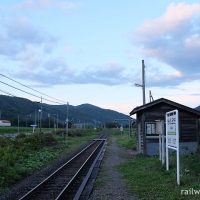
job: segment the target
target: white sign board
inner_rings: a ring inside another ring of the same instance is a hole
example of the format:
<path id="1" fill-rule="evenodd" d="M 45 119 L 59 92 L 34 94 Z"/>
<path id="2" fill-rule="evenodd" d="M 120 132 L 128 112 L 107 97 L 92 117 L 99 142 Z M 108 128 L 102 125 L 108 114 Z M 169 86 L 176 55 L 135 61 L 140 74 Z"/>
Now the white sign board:
<path id="1" fill-rule="evenodd" d="M 177 184 L 180 185 L 180 174 L 179 157 L 179 115 L 178 110 L 172 110 L 174 111 L 167 112 L 166 115 L 166 169 L 169 170 L 169 152 L 168 150 L 169 148 L 177 151 Z"/>
<path id="2" fill-rule="evenodd" d="M 167 125 L 166 129 L 167 141 L 168 148 L 174 149 L 176 150 L 179 144 L 179 140 L 178 123 L 178 112 L 179 111 L 176 110 L 166 113 L 166 127 Z"/>

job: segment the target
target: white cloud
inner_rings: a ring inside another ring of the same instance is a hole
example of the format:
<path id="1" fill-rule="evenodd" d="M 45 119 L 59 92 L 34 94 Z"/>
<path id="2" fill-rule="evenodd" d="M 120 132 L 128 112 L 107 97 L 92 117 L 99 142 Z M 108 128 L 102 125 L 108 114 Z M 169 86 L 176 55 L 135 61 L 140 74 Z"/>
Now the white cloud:
<path id="1" fill-rule="evenodd" d="M 191 4 L 181 3 L 177 4 L 171 3 L 173 4 L 170 4 L 166 11 L 164 15 L 156 19 L 146 21 L 141 27 L 139 27 L 136 33 L 142 38 L 147 40 L 150 39 L 151 41 L 151 37 L 165 36 L 167 40 L 167 35 L 165 34 L 169 33 L 170 35 L 171 31 L 176 31 L 183 25 L 189 21 L 195 14 L 199 14 L 200 12 L 200 4 Z"/>
<path id="2" fill-rule="evenodd" d="M 8 21 L 0 25 L 0 59 L 6 58 L 6 59 L 11 61 L 13 67 L 9 67 L 9 71 L 12 68 L 11 75 L 21 79 L 29 80 L 40 85 L 49 86 L 67 84 L 91 84 L 116 85 L 129 83 L 129 74 L 125 72 L 125 68 L 113 60 L 110 61 L 102 66 L 95 65 L 88 67 L 83 66 L 81 71 L 76 69 L 76 66 L 70 67 L 66 59 L 66 55 L 63 55 L 63 50 L 65 53 L 76 53 L 72 47 L 60 46 L 59 41 L 55 38 L 47 33 L 39 27 L 34 27 L 26 17 L 20 17 Z M 0 67 L 4 65 L 1 64 Z"/>
<path id="3" fill-rule="evenodd" d="M 184 81 L 199 79 L 200 71 L 200 58 L 199 54 L 200 50 L 200 3 L 192 4 L 181 3 L 177 4 L 170 4 L 164 14 L 158 18 L 147 21 L 138 28 L 134 34 L 134 41 L 142 47 L 142 52 L 147 56 L 155 59 L 160 62 L 164 63 L 174 68 L 174 72 L 178 72 L 180 76 L 175 76 L 175 74 L 164 74 L 159 74 L 160 78 L 160 82 L 163 83 L 170 79 L 171 84 L 178 84 Z M 155 77 L 152 81 L 159 83 Z"/>
<path id="4" fill-rule="evenodd" d="M 94 66 L 80 71 L 68 66 L 64 60 L 60 59 L 50 59 L 39 63 L 33 68 L 28 68 L 24 64 L 17 72 L 13 72 L 16 78 L 29 80 L 35 82 L 39 85 L 48 86 L 58 85 L 71 84 L 92 84 L 111 85 L 115 85 L 128 84 L 130 80 L 125 72 L 125 68 L 121 66 L 115 62 L 108 63 L 101 67 Z M 38 60 L 37 56 L 35 61 L 34 59 L 30 61 L 29 66 L 34 64 Z"/>
<path id="5" fill-rule="evenodd" d="M 10 57 L 10 59 L 14 59 L 19 55 L 27 52 L 27 48 L 33 47 L 40 51 L 41 48 L 43 51 L 47 51 L 47 46 L 48 48 L 49 53 L 57 41 L 58 40 L 45 32 L 45 31 L 38 27 L 37 28 L 33 26 L 27 18 L 21 17 L 20 18 L 16 18 L 11 20 L 8 20 L 8 22 L 0 25 L 0 32 L 1 30 L 0 39 L 0 55 Z"/>
<path id="6" fill-rule="evenodd" d="M 200 34 L 196 34 L 198 33 L 194 34 L 189 37 L 185 39 L 185 47 L 192 50 L 193 49 L 199 49 L 200 47 Z"/>

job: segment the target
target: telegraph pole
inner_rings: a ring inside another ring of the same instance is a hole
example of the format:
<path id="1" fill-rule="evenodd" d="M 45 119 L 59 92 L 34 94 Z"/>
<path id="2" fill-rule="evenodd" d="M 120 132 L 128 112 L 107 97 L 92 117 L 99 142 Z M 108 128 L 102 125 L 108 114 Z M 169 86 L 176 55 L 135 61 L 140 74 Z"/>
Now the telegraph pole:
<path id="1" fill-rule="evenodd" d="M 41 134 L 42 124 L 42 98 L 41 96 L 41 101 L 40 114 L 40 132 Z"/>
<path id="2" fill-rule="evenodd" d="M 144 106 L 146 102 L 145 95 L 145 67 L 144 60 L 142 60 L 142 83 L 143 97 L 143 104 Z"/>
<path id="3" fill-rule="evenodd" d="M 144 106 L 146 102 L 145 97 L 145 67 L 144 60 L 142 60 L 142 84 L 135 83 L 135 86 L 138 87 L 142 87 L 143 99 L 143 104 Z"/>
<path id="4" fill-rule="evenodd" d="M 19 113 L 18 115 L 18 135 L 19 133 Z"/>
<path id="5" fill-rule="evenodd" d="M 69 103 L 67 101 L 67 112 L 66 125 L 66 134 L 68 137 L 68 127 L 69 121 L 68 117 L 69 117 L 68 115 L 69 113 L 68 114 L 69 110 L 68 106 L 69 108 Z"/>

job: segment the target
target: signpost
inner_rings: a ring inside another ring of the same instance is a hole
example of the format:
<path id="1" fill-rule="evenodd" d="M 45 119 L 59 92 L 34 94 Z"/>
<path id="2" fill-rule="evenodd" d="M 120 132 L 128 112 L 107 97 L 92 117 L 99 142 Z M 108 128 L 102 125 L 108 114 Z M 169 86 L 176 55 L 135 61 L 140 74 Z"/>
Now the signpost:
<path id="1" fill-rule="evenodd" d="M 35 123 L 34 125 L 30 125 L 33 129 L 33 134 L 35 130 L 35 129 L 37 126 Z"/>
<path id="2" fill-rule="evenodd" d="M 122 135 L 123 132 L 123 126 L 121 124 L 120 131 Z"/>
<path id="3" fill-rule="evenodd" d="M 178 110 L 172 110 L 174 111 L 167 112 L 166 115 L 166 169 L 168 172 L 169 168 L 169 149 L 171 149 L 176 150 L 177 156 L 177 184 L 180 185 L 180 169 L 179 152 L 179 115 Z"/>
<path id="4" fill-rule="evenodd" d="M 159 136 L 159 160 L 163 161 L 162 162 L 162 165 L 164 165 L 165 159 L 165 149 L 164 145 L 165 143 L 164 128 L 164 121 L 162 120 L 156 120 L 156 132 Z"/>

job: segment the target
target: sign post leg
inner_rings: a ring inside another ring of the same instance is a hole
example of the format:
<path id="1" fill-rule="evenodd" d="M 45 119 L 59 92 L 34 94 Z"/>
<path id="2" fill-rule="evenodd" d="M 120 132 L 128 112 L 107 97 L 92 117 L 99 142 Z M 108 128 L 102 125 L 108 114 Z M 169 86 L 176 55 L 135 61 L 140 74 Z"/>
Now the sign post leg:
<path id="1" fill-rule="evenodd" d="M 177 148 L 177 184 L 180 185 L 180 161 L 179 152 L 179 148 Z"/>
<path id="2" fill-rule="evenodd" d="M 169 156 L 168 153 L 169 155 L 168 149 L 167 147 L 166 150 L 166 169 L 168 172 L 169 168 Z"/>
<path id="3" fill-rule="evenodd" d="M 162 165 L 164 165 L 165 159 L 165 150 L 164 143 L 165 145 L 164 131 L 162 133 Z"/>

